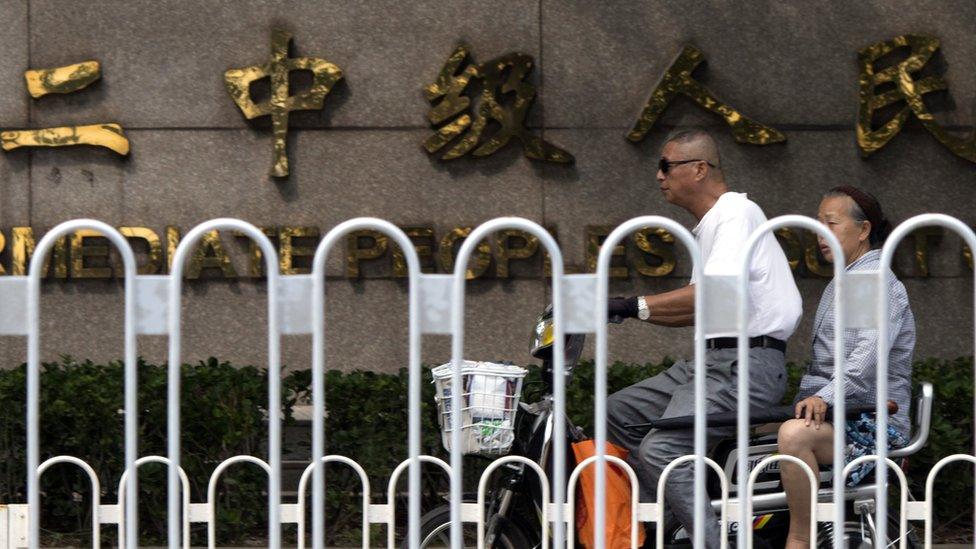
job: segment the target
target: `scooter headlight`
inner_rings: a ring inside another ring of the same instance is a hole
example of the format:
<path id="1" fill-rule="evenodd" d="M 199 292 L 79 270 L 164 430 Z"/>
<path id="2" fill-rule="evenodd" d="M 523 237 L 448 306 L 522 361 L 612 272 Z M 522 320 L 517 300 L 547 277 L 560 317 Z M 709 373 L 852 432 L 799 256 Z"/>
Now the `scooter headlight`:
<path id="1" fill-rule="evenodd" d="M 554 332 L 551 312 L 548 308 L 538 319 L 532 336 L 531 351 L 532 356 L 540 359 L 548 356 L 547 353 L 551 354 L 551 349 L 554 342 Z"/>
<path id="2" fill-rule="evenodd" d="M 551 360 L 554 349 L 554 327 L 551 304 L 539 317 L 536 323 L 532 339 L 532 348 L 531 353 L 533 357 L 542 360 Z M 564 367 L 567 373 L 575 366 L 580 357 L 585 339 L 585 334 L 566 334 L 564 346 Z"/>

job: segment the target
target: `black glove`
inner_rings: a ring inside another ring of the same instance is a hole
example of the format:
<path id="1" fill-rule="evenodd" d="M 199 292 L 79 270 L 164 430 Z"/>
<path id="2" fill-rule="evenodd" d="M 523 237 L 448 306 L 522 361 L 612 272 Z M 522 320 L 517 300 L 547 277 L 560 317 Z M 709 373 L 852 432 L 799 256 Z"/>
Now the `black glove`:
<path id="1" fill-rule="evenodd" d="M 608 309 L 608 313 L 609 321 L 613 323 L 620 323 L 627 318 L 638 318 L 638 310 L 637 297 L 626 298 L 622 297 L 609 298 Z"/>

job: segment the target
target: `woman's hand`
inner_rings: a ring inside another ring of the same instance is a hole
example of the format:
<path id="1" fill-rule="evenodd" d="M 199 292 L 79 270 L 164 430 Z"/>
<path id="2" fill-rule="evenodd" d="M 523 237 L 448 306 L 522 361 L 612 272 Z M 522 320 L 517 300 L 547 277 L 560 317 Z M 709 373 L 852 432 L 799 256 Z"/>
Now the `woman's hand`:
<path id="1" fill-rule="evenodd" d="M 811 420 L 815 423 L 815 428 L 819 429 L 825 418 L 826 412 L 828 407 L 825 401 L 821 398 L 817 396 L 812 396 L 798 402 L 795 407 L 796 419 L 805 418 L 805 425 L 810 426 Z"/>

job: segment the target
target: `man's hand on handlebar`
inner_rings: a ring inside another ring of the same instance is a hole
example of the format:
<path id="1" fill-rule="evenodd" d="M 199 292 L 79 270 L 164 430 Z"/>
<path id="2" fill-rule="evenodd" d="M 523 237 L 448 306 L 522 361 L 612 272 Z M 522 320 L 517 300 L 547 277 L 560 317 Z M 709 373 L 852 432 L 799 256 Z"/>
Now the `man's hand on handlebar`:
<path id="1" fill-rule="evenodd" d="M 637 297 L 626 298 L 622 297 L 614 297 L 609 299 L 608 308 L 608 316 L 609 322 L 618 324 L 623 322 L 627 318 L 638 318 L 638 310 Z"/>
<path id="2" fill-rule="evenodd" d="M 815 429 L 819 429 L 825 418 L 828 406 L 826 402 L 821 398 L 817 396 L 811 396 L 800 401 L 796 404 L 795 411 L 795 415 L 796 419 L 805 418 L 805 426 L 810 426 L 812 420 L 815 425 Z"/>

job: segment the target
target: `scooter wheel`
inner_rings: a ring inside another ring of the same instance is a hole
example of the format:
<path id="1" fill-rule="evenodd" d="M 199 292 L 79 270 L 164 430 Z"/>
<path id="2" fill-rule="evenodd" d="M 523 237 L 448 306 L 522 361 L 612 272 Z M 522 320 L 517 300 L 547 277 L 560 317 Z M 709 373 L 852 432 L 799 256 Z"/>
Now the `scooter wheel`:
<path id="1" fill-rule="evenodd" d="M 433 509 L 421 517 L 420 536 L 420 549 L 450 547 L 450 506 L 445 504 Z M 530 549 L 532 545 L 528 538 L 518 525 L 502 517 L 496 517 L 496 536 L 491 547 L 495 549 Z M 469 523 L 463 523 L 463 542 L 465 547 L 477 547 L 477 534 L 476 525 Z M 404 540 L 400 549 L 409 549 L 409 540 Z"/>

